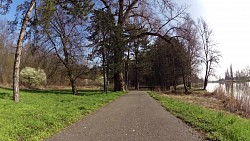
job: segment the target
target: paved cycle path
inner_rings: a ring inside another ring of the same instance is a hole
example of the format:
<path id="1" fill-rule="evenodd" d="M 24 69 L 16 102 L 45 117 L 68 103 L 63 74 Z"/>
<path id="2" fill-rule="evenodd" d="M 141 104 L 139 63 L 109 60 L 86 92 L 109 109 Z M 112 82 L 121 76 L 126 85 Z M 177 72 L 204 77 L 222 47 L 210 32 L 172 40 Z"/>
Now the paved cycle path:
<path id="1" fill-rule="evenodd" d="M 172 115 L 162 107 L 159 103 L 149 96 L 146 92 L 137 91 L 133 91 L 125 95 L 120 97 L 114 101 L 110 104 L 102 108 L 96 112 L 86 117 L 82 120 L 68 127 L 62 131 L 49 138 L 48 141 L 202 141 L 203 139 L 201 135 L 185 124 L 180 120 Z"/>

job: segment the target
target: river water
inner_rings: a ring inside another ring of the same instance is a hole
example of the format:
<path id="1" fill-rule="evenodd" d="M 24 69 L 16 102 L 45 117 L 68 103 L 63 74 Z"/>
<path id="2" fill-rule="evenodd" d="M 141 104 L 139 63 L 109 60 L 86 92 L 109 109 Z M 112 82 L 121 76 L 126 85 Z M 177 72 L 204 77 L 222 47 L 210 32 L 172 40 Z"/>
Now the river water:
<path id="1" fill-rule="evenodd" d="M 207 90 L 207 91 L 212 92 L 216 90 L 216 89 L 220 89 L 224 91 L 225 95 L 231 96 L 229 95 L 240 96 L 245 96 L 249 97 L 250 95 L 250 82 L 238 83 L 232 83 L 226 82 L 228 83 L 208 83 Z"/>

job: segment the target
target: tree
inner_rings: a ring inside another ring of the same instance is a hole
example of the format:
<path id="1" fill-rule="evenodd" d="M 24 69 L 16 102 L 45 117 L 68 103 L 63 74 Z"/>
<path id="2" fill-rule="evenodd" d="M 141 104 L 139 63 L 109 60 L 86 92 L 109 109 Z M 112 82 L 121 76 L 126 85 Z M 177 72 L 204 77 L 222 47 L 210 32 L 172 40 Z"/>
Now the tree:
<path id="1" fill-rule="evenodd" d="M 134 67 L 135 77 L 134 86 L 136 90 L 138 90 L 140 85 L 140 81 L 139 83 L 141 76 L 142 78 L 141 72 L 144 70 L 142 69 L 145 62 L 142 61 L 143 53 L 143 48 L 144 50 L 147 46 L 149 41 L 148 42 L 147 36 L 143 37 L 145 38 L 135 39 L 133 42 L 132 52 L 134 56 L 134 64 L 135 62 Z"/>
<path id="2" fill-rule="evenodd" d="M 234 79 L 233 71 L 232 67 L 232 63 L 230 66 L 230 75 L 232 82 Z"/>
<path id="3" fill-rule="evenodd" d="M 13 56 L 14 52 L 14 48 L 16 45 L 15 41 L 12 40 L 15 38 L 16 38 L 15 33 L 11 33 L 9 29 L 10 27 L 7 22 L 8 21 L 1 20 L 0 23 L 0 28 L 1 26 L 0 33 L 0 81 L 1 85 L 10 85 L 8 84 L 12 83 L 13 69 L 13 64 L 14 60 Z"/>
<path id="4" fill-rule="evenodd" d="M 172 39 L 171 43 L 166 43 L 163 39 L 159 38 L 157 38 L 157 40 L 147 49 L 145 53 L 141 52 L 140 56 L 144 56 L 145 57 L 143 61 L 140 61 L 140 65 L 145 64 L 142 71 L 140 71 L 140 76 L 142 76 L 143 80 L 139 80 L 142 85 L 147 85 L 151 87 L 151 88 L 158 87 L 162 90 L 167 90 L 170 86 L 174 86 L 175 87 L 183 81 L 183 80 L 179 78 L 183 78 L 183 74 L 185 73 L 185 66 L 187 58 L 186 59 L 187 55 L 184 48 L 183 47 L 179 42 L 177 39 Z M 135 80 L 136 77 L 133 76 Z"/>
<path id="5" fill-rule="evenodd" d="M 219 62 L 221 56 L 220 51 L 216 50 L 215 48 L 216 44 L 212 39 L 212 31 L 208 26 L 206 22 L 201 18 L 199 20 L 198 18 L 198 23 L 197 28 L 199 33 L 200 43 L 201 41 L 202 50 L 203 54 L 201 58 L 202 62 L 205 66 L 205 71 L 204 84 L 203 89 L 205 90 L 207 86 L 208 82 L 210 76 L 214 75 L 215 69 Z"/>
<path id="6" fill-rule="evenodd" d="M 192 78 L 199 70 L 199 66 L 200 60 L 199 62 L 200 50 L 201 48 L 198 43 L 198 32 L 196 28 L 196 25 L 194 21 L 190 16 L 191 15 L 187 15 L 184 19 L 184 23 L 177 29 L 177 33 L 182 37 L 180 38 L 179 39 L 180 43 L 181 43 L 185 50 L 187 55 L 187 58 L 186 63 L 188 63 L 183 65 L 187 65 L 185 71 L 186 69 L 186 73 L 184 75 L 187 83 L 186 85 L 190 88 L 191 88 Z"/>
<path id="7" fill-rule="evenodd" d="M 164 35 L 169 35 L 173 34 L 175 28 L 177 28 L 178 22 L 184 14 L 185 8 L 177 8 L 176 5 L 169 0 L 150 1 L 130 0 L 117 0 L 113 1 L 107 0 L 99 0 L 102 4 L 101 8 L 97 9 L 105 9 L 115 20 L 115 25 L 113 29 L 112 44 L 111 46 L 114 54 L 114 62 L 115 68 L 113 77 L 114 79 L 114 91 L 124 91 L 125 87 L 124 74 L 124 52 L 126 51 L 126 47 L 129 42 L 134 39 L 149 35 L 150 36 L 157 36 L 161 38 L 170 43 L 172 38 L 166 39 Z M 129 31 L 137 31 L 142 29 L 147 29 L 143 32 L 139 32 L 135 35 L 129 34 Z M 139 26 L 128 26 L 134 23 Z M 163 14 L 160 17 L 159 12 Z"/>
<path id="8" fill-rule="evenodd" d="M 60 61 L 66 69 L 67 75 L 69 79 L 72 89 L 72 93 L 77 95 L 76 80 L 85 73 L 86 69 L 86 54 L 84 48 L 86 44 L 85 32 L 86 28 L 84 25 L 86 25 L 86 20 L 87 16 L 91 9 L 93 5 L 91 4 L 89 0 L 83 2 L 76 0 L 72 1 L 61 1 L 59 2 L 55 1 L 51 1 L 48 3 L 42 3 L 40 9 L 39 16 L 38 16 L 40 23 L 41 32 L 44 36 L 47 45 L 51 47 L 55 52 Z M 50 15 L 43 16 L 46 10 Z"/>
<path id="9" fill-rule="evenodd" d="M 33 7 L 34 8 L 36 0 L 31 0 L 28 7 L 26 12 L 22 20 L 21 28 L 18 39 L 17 44 L 17 46 L 15 54 L 14 64 L 13 81 L 13 99 L 17 102 L 21 101 L 20 100 L 19 88 L 19 84 L 20 66 L 21 56 L 23 45 L 24 40 L 25 38 L 26 28 L 28 24 Z"/>
<path id="10" fill-rule="evenodd" d="M 225 73 L 225 80 L 229 80 L 230 76 L 228 69 L 227 70 Z"/>
<path id="11" fill-rule="evenodd" d="M 103 9 L 98 9 L 100 10 L 95 10 L 93 11 L 93 15 L 91 18 L 91 25 L 88 29 L 91 35 L 89 36 L 89 40 L 93 42 L 91 45 L 92 48 L 93 46 L 93 52 L 92 56 L 95 57 L 93 56 L 101 57 L 102 59 L 102 63 L 103 83 L 103 88 L 106 93 L 107 93 L 108 89 L 108 82 L 110 74 L 110 67 L 112 63 L 113 53 L 111 49 L 112 39 L 112 37 L 114 34 L 112 29 L 115 27 L 115 24 L 113 16 L 109 13 Z"/>

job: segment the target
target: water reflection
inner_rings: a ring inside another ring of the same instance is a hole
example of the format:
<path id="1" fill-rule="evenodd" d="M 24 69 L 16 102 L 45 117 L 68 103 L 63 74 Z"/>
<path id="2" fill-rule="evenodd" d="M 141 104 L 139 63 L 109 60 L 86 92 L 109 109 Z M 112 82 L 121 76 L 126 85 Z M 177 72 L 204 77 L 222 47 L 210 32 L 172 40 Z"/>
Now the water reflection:
<path id="1" fill-rule="evenodd" d="M 236 97 L 241 96 L 239 97 L 244 96 L 250 96 L 250 82 L 240 83 L 231 83 L 227 82 L 229 83 L 209 83 L 207 87 L 207 90 L 210 92 L 212 92 L 216 90 L 217 89 L 222 89 L 224 91 L 225 95 L 230 96 L 238 96 Z"/>
<path id="2" fill-rule="evenodd" d="M 250 89 L 249 82 L 245 83 L 226 83 L 222 84 L 216 83 L 210 83 L 208 84 L 209 86 L 207 90 L 211 92 L 216 91 L 215 95 L 219 96 L 225 100 L 225 104 L 224 102 L 226 108 L 233 112 L 237 112 L 241 111 L 243 115 L 250 115 Z"/>

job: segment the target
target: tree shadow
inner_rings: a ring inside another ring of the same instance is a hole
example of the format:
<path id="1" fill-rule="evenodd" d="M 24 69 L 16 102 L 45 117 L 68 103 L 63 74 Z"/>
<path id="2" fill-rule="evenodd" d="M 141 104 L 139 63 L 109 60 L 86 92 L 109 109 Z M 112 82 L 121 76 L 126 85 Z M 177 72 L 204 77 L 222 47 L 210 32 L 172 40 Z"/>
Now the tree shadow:
<path id="1" fill-rule="evenodd" d="M 72 95 L 72 93 L 71 89 L 62 89 L 64 90 L 56 89 L 49 89 L 49 90 L 47 89 L 43 90 L 45 89 L 20 89 L 21 92 L 24 92 L 38 94 L 50 94 L 67 95 Z M 95 95 L 106 94 L 101 90 L 78 90 L 78 92 L 76 96 L 86 96 Z M 7 96 L 8 94 L 8 97 L 11 97 L 11 94 L 9 93 L 0 93 L 0 98 L 3 97 Z M 12 91 L 12 89 L 10 88 L 1 88 L 3 89 Z"/>
<path id="2" fill-rule="evenodd" d="M 0 92 L 0 99 L 12 99 L 12 97 L 11 93 Z"/>
<path id="3" fill-rule="evenodd" d="M 49 90 L 33 89 L 24 89 L 26 90 L 21 90 L 21 91 L 30 93 L 43 94 L 53 94 L 64 95 L 64 94 L 68 95 L 72 95 L 72 91 L 70 90 L 60 90 L 56 89 L 56 90 L 51 89 L 53 90 Z M 103 92 L 99 90 L 78 90 L 78 92 L 76 96 L 87 96 L 91 95 L 102 94 Z"/>

